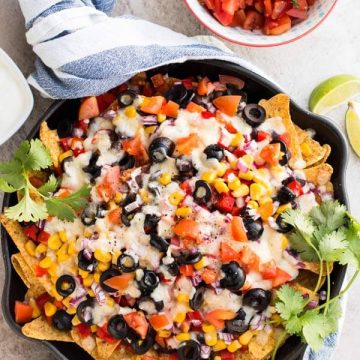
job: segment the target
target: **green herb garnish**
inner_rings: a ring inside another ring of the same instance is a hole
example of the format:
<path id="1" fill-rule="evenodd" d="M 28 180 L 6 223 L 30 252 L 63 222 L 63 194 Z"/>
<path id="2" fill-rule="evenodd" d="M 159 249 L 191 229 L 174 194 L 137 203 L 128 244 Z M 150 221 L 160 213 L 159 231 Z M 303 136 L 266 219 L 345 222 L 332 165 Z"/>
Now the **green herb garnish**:
<path id="1" fill-rule="evenodd" d="M 276 309 L 280 316 L 284 327 L 287 334 L 300 336 L 314 351 L 319 351 L 326 337 L 337 331 L 337 323 L 342 313 L 339 299 L 350 287 L 360 273 L 360 224 L 347 212 L 345 207 L 337 201 L 326 201 L 314 208 L 309 214 L 305 214 L 298 210 L 289 210 L 283 214 L 284 221 L 293 226 L 293 230 L 289 237 L 290 244 L 299 254 L 303 261 L 320 262 L 319 278 L 314 293 L 320 290 L 322 278 L 326 267 L 326 302 L 313 308 L 309 307 L 310 299 L 305 299 L 300 291 L 296 290 L 288 285 L 283 285 L 277 292 Z M 331 286 L 330 281 L 330 270 L 332 262 L 339 262 L 344 265 L 355 265 L 356 271 L 345 288 L 336 296 L 330 299 Z M 276 352 L 283 339 L 281 337 L 273 353 L 273 359 L 275 359 Z"/>
<path id="2" fill-rule="evenodd" d="M 59 183 L 55 176 L 51 174 L 46 183 L 39 188 L 37 188 L 31 184 L 30 177 L 33 172 L 47 169 L 53 164 L 49 153 L 40 140 L 36 139 L 29 141 L 23 141 L 16 151 L 13 159 L 7 162 L 0 163 L 0 190 L 9 193 L 17 192 L 21 200 L 15 205 L 10 207 L 5 210 L 5 215 L 10 219 L 21 221 L 30 222 L 46 219 L 49 215 L 58 217 L 61 220 L 73 221 L 75 217 L 75 211 L 79 210 L 85 206 L 90 192 L 90 187 L 84 186 L 78 191 L 64 198 L 60 198 L 52 197 L 52 193 L 57 190 Z M 35 201 L 34 198 L 40 199 L 42 201 Z"/>
<path id="3" fill-rule="evenodd" d="M 298 0 L 292 0 L 293 7 L 297 8 L 298 10 L 300 6 L 300 4 L 299 6 Z"/>

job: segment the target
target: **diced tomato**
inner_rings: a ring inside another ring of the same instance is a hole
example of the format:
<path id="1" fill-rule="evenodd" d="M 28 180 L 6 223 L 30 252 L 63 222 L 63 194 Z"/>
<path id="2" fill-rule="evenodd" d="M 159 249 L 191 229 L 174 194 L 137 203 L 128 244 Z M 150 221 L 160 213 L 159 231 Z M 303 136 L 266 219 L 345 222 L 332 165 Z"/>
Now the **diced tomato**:
<path id="1" fill-rule="evenodd" d="M 221 24 L 225 26 L 228 26 L 232 23 L 233 19 L 233 15 L 229 14 L 222 10 L 218 10 L 220 11 L 215 11 L 213 14 L 215 17 Z"/>
<path id="2" fill-rule="evenodd" d="M 291 26 L 291 20 L 290 18 L 286 13 L 276 20 L 278 21 L 278 26 L 274 28 L 270 29 L 270 35 L 279 35 L 290 30 Z"/>
<path id="3" fill-rule="evenodd" d="M 126 289 L 129 285 L 134 279 L 134 273 L 125 273 L 120 275 L 112 277 L 104 281 L 105 285 L 109 286 L 109 287 L 117 290 L 121 290 Z"/>
<path id="4" fill-rule="evenodd" d="M 33 224 L 25 228 L 23 228 L 23 230 L 24 234 L 30 238 L 30 239 L 35 241 L 37 240 L 37 236 L 39 229 L 35 224 Z"/>
<path id="5" fill-rule="evenodd" d="M 159 73 L 151 77 L 151 81 L 152 81 L 154 87 L 157 88 L 163 85 L 165 82 L 163 74 Z"/>
<path id="6" fill-rule="evenodd" d="M 227 14 L 234 15 L 234 14 L 240 7 L 240 0 L 222 0 L 222 10 L 226 12 Z"/>
<path id="7" fill-rule="evenodd" d="M 39 309 L 43 312 L 45 303 L 51 300 L 53 298 L 46 292 L 36 298 L 35 301 Z"/>
<path id="8" fill-rule="evenodd" d="M 78 128 L 82 130 L 83 133 L 87 133 L 89 126 L 90 122 L 89 119 L 83 119 L 81 120 L 77 120 L 74 124 L 74 128 Z"/>
<path id="9" fill-rule="evenodd" d="M 201 115 L 204 119 L 208 119 L 216 116 L 215 115 L 215 114 L 212 113 L 208 111 L 203 111 L 201 114 Z"/>
<path id="10" fill-rule="evenodd" d="M 199 237 L 200 228 L 197 222 L 193 220 L 189 219 L 181 219 L 174 227 L 173 232 L 178 236 L 195 240 Z"/>
<path id="11" fill-rule="evenodd" d="M 221 242 L 220 249 L 220 258 L 223 263 L 229 262 L 232 261 L 238 261 L 239 259 L 239 253 L 232 248 L 231 247 L 231 246 L 224 242 Z"/>
<path id="12" fill-rule="evenodd" d="M 264 11 L 264 4 L 260 1 L 262 0 L 256 0 L 254 4 L 254 6 L 257 11 L 262 14 Z"/>
<path id="13" fill-rule="evenodd" d="M 194 149 L 202 142 L 200 137 L 195 133 L 191 133 L 188 137 L 180 138 L 176 141 L 176 149 L 180 154 L 185 155 L 190 155 L 193 149 Z"/>
<path id="14" fill-rule="evenodd" d="M 278 136 L 280 140 L 281 140 L 288 146 L 290 146 L 291 142 L 291 137 L 289 133 L 287 132 L 284 133 Z"/>
<path id="15" fill-rule="evenodd" d="M 203 317 L 201 312 L 197 311 L 190 311 L 192 312 L 187 312 L 186 318 L 191 322 L 194 321 L 199 321 L 203 322 Z"/>
<path id="16" fill-rule="evenodd" d="M 181 81 L 183 85 L 187 90 L 191 90 L 193 89 L 193 85 L 192 80 L 191 78 L 187 79 L 182 79 Z"/>
<path id="17" fill-rule="evenodd" d="M 296 8 L 300 10 L 308 10 L 308 5 L 312 5 L 314 4 L 316 0 L 297 0 L 297 4 L 293 6 Z"/>
<path id="18" fill-rule="evenodd" d="M 232 23 L 229 25 L 235 27 L 240 26 L 242 27 L 246 18 L 246 14 L 244 10 L 240 9 L 241 10 L 236 11 L 234 15 Z"/>
<path id="19" fill-rule="evenodd" d="M 271 17 L 274 20 L 276 20 L 286 13 L 287 9 L 288 11 L 292 4 L 287 1 L 282 0 L 278 0 L 274 2 Z"/>
<path id="20" fill-rule="evenodd" d="M 302 10 L 294 8 L 293 8 L 289 10 L 285 13 L 291 17 L 297 18 L 303 20 L 305 20 L 308 16 L 308 12 L 306 10 Z"/>
<path id="21" fill-rule="evenodd" d="M 209 79 L 206 77 L 205 77 L 201 79 L 198 84 L 197 91 L 200 96 L 204 96 L 208 94 L 208 89 Z"/>
<path id="22" fill-rule="evenodd" d="M 121 223 L 120 217 L 121 215 L 121 209 L 118 207 L 114 209 L 109 211 L 107 215 L 107 217 L 110 223 L 116 225 Z"/>
<path id="23" fill-rule="evenodd" d="M 234 360 L 236 359 L 235 354 L 236 353 L 232 353 L 227 350 L 222 350 L 220 353 L 221 360 Z"/>
<path id="24" fill-rule="evenodd" d="M 186 108 L 187 111 L 192 112 L 196 112 L 201 113 L 207 110 L 203 107 L 193 102 L 189 102 Z"/>
<path id="25" fill-rule="evenodd" d="M 192 277 L 193 276 L 195 271 L 193 266 L 191 265 L 181 265 L 179 268 L 180 273 L 184 276 L 188 277 Z"/>
<path id="26" fill-rule="evenodd" d="M 243 149 L 239 148 L 238 148 L 234 150 L 233 153 L 237 158 L 239 158 L 245 155 L 246 153 Z"/>
<path id="27" fill-rule="evenodd" d="M 272 13 L 272 1 L 270 0 L 264 0 L 264 4 L 265 14 L 266 17 L 270 17 Z"/>
<path id="28" fill-rule="evenodd" d="M 260 270 L 262 277 L 266 280 L 271 280 L 275 278 L 277 274 L 277 268 L 274 262 L 272 261 L 270 261 L 260 266 Z"/>
<path id="29" fill-rule="evenodd" d="M 217 279 L 217 274 L 215 270 L 207 268 L 205 268 L 202 273 L 201 276 L 202 280 L 207 284 L 209 284 L 214 283 Z"/>
<path id="30" fill-rule="evenodd" d="M 220 198 L 216 204 L 217 209 L 223 212 L 227 213 L 231 213 L 235 203 L 235 198 L 229 194 L 227 193 L 222 193 L 220 196 Z"/>
<path id="31" fill-rule="evenodd" d="M 37 241 L 42 243 L 47 244 L 48 240 L 50 236 L 50 234 L 43 230 L 42 230 L 38 233 L 37 240 Z"/>
<path id="32" fill-rule="evenodd" d="M 141 106 L 141 111 L 146 112 L 144 113 L 154 114 L 156 115 L 160 113 L 162 107 L 166 99 L 162 96 L 152 96 L 154 97 L 149 97 L 145 98 Z"/>
<path id="33" fill-rule="evenodd" d="M 145 338 L 148 332 L 149 326 L 149 325 L 147 321 L 143 312 L 139 311 L 130 313 L 124 315 L 124 319 L 128 325 L 130 327 L 138 333 L 142 339 L 146 339 Z"/>
<path id="34" fill-rule="evenodd" d="M 204 2 L 206 6 L 209 10 L 215 10 L 215 1 L 213 0 L 204 0 Z"/>
<path id="35" fill-rule="evenodd" d="M 257 141 L 260 142 L 269 138 L 270 136 L 270 134 L 266 132 L 262 131 L 258 131 L 257 134 Z"/>
<path id="36" fill-rule="evenodd" d="M 84 324 L 80 324 L 74 327 L 79 331 L 79 333 L 82 338 L 85 338 L 91 335 L 92 334 L 90 326 Z"/>
<path id="37" fill-rule="evenodd" d="M 235 318 L 236 317 L 236 313 L 232 311 L 219 309 L 218 310 L 214 310 L 207 313 L 205 317 L 205 318 L 209 323 L 213 325 L 219 330 L 223 329 L 225 325 L 225 320 L 231 320 Z"/>
<path id="38" fill-rule="evenodd" d="M 154 90 L 150 82 L 146 81 L 145 84 L 142 89 L 142 94 L 147 97 L 151 97 L 154 93 Z"/>
<path id="39" fill-rule="evenodd" d="M 229 116 L 233 116 L 237 113 L 239 105 L 241 100 L 241 96 L 237 95 L 224 95 L 226 96 L 221 96 L 216 98 L 213 102 L 214 106 L 218 109 L 224 113 Z"/>
<path id="40" fill-rule="evenodd" d="M 92 97 L 85 98 L 83 102 L 80 105 L 78 117 L 79 120 L 84 119 L 88 119 L 93 118 L 99 115 L 100 113 L 99 107 L 98 105 L 97 98 L 94 96 L 90 96 Z"/>
<path id="41" fill-rule="evenodd" d="M 120 341 L 114 338 L 108 333 L 107 328 L 107 323 L 101 327 L 98 327 L 96 333 L 97 336 L 103 340 L 110 344 L 114 344 Z"/>
<path id="42" fill-rule="evenodd" d="M 149 317 L 149 321 L 153 328 L 157 331 L 166 327 L 170 324 L 170 322 L 166 314 L 154 314 Z"/>
<path id="43" fill-rule="evenodd" d="M 140 135 L 136 135 L 135 137 L 131 139 L 127 139 L 122 141 L 122 146 L 125 151 L 131 155 L 135 156 L 135 158 L 139 161 L 137 162 L 143 163 L 147 162 L 149 158 L 146 150 L 143 144 L 143 142 Z"/>
<path id="44" fill-rule="evenodd" d="M 23 303 L 19 301 L 16 301 L 15 304 L 15 321 L 18 323 L 25 323 L 30 321 L 31 320 L 32 320 L 33 309 L 30 305 Z"/>
<path id="45" fill-rule="evenodd" d="M 303 194 L 303 188 L 300 182 L 296 180 L 295 180 L 291 182 L 286 186 L 296 194 L 296 196 L 299 196 Z"/>
<path id="46" fill-rule="evenodd" d="M 174 118 L 176 118 L 178 114 L 178 111 L 180 107 L 180 105 L 170 100 L 162 107 L 161 112 L 162 113 L 169 117 Z"/>
<path id="47" fill-rule="evenodd" d="M 277 268 L 276 271 L 276 276 L 273 280 L 272 282 L 273 288 L 275 288 L 288 282 L 292 279 L 291 275 L 279 268 Z"/>
<path id="48" fill-rule="evenodd" d="M 246 16 L 245 20 L 243 24 L 243 28 L 246 30 L 250 30 L 261 29 L 263 25 L 264 21 L 264 19 L 262 15 L 255 10 L 250 10 L 246 12 Z"/>
<path id="49" fill-rule="evenodd" d="M 110 201 L 115 195 L 117 191 L 119 183 L 120 183 L 120 170 L 119 166 L 114 166 L 109 169 L 105 176 L 103 180 L 96 188 L 98 195 L 106 202 Z"/>
<path id="50" fill-rule="evenodd" d="M 39 266 L 40 265 L 36 265 L 34 270 L 35 274 L 36 277 L 40 277 L 44 276 L 48 274 L 48 270 Z"/>
<path id="51" fill-rule="evenodd" d="M 104 112 L 116 99 L 116 98 L 113 94 L 109 93 L 105 93 L 96 97 L 100 113 Z"/>
<path id="52" fill-rule="evenodd" d="M 264 147 L 261 151 L 260 153 L 260 157 L 264 160 L 270 165 L 274 166 L 278 164 L 280 159 L 281 146 L 278 142 L 273 144 L 269 144 Z"/>
<path id="53" fill-rule="evenodd" d="M 245 227 L 243 222 L 242 218 L 238 216 L 234 216 L 232 219 L 231 224 L 231 229 L 232 235 L 234 240 L 243 242 L 247 242 L 248 240 Z"/>
<path id="54" fill-rule="evenodd" d="M 187 180 L 183 182 L 178 186 L 188 195 L 192 194 L 192 190 L 190 182 Z"/>
<path id="55" fill-rule="evenodd" d="M 239 261 L 242 266 L 248 271 L 259 271 L 260 258 L 248 247 L 245 247 L 239 254 Z"/>

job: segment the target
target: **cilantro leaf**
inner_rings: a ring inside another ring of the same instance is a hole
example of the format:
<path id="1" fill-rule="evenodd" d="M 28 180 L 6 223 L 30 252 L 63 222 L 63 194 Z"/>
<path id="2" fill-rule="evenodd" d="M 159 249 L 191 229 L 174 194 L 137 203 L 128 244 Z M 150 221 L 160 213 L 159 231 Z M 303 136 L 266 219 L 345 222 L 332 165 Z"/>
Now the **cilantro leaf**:
<path id="1" fill-rule="evenodd" d="M 48 151 L 39 139 L 35 139 L 30 141 L 30 147 L 26 158 L 23 162 L 25 170 L 39 170 L 49 168 L 52 164 L 52 160 L 50 155 Z"/>
<path id="2" fill-rule="evenodd" d="M 294 7 L 298 9 L 299 7 L 299 5 L 298 0 L 292 0 L 292 3 Z"/>
<path id="3" fill-rule="evenodd" d="M 5 181 L 12 187 L 17 189 L 18 190 L 22 188 L 26 185 L 26 181 L 22 173 L 23 169 L 22 168 L 22 164 L 17 160 L 11 160 L 11 161 L 0 163 L 0 168 L 1 178 Z"/>
<path id="4" fill-rule="evenodd" d="M 43 194 L 45 196 L 49 196 L 49 193 L 52 193 L 57 189 L 58 185 L 58 181 L 54 175 L 52 174 L 51 174 L 47 182 L 39 188 L 38 189 L 39 193 Z"/>
<path id="5" fill-rule="evenodd" d="M 38 203 L 33 200 L 29 194 L 29 190 L 26 188 L 23 195 L 22 199 L 15 205 L 6 209 L 4 214 L 10 219 L 27 222 L 34 222 L 40 220 L 47 219 L 48 215 L 46 207 L 44 203 Z"/>
<path id="6" fill-rule="evenodd" d="M 301 234 L 297 232 L 292 232 L 288 237 L 290 243 L 292 248 L 296 250 L 300 255 L 301 259 L 305 260 L 303 261 L 315 262 L 319 260 L 317 255 L 313 248 L 308 244 Z"/>
<path id="7" fill-rule="evenodd" d="M 314 223 L 317 225 L 325 225 L 329 232 L 333 231 L 339 228 L 345 224 L 346 218 L 346 209 L 344 205 L 342 205 L 337 201 L 328 200 L 321 203 L 318 207 L 314 207 L 311 211 L 310 214 Z"/>
<path id="8" fill-rule="evenodd" d="M 313 222 L 312 221 L 311 217 L 310 217 L 306 214 L 302 213 L 300 209 L 295 209 L 297 210 L 287 210 L 282 216 L 283 220 L 294 227 L 303 234 L 307 236 L 312 236 L 313 232 L 315 231 L 315 227 Z"/>
<path id="9" fill-rule="evenodd" d="M 6 179 L 0 178 L 0 191 L 7 192 L 7 193 L 11 193 L 17 191 L 18 189 L 14 187 L 5 180 Z"/>
<path id="10" fill-rule="evenodd" d="M 358 227 L 358 223 L 354 221 L 356 220 L 351 220 L 350 224 L 346 230 L 346 239 L 348 243 L 348 251 L 345 251 L 340 260 L 343 265 L 347 264 L 346 260 L 350 260 L 349 263 L 354 264 L 355 261 L 355 265 L 357 269 L 360 269 L 360 230 Z"/>
<path id="11" fill-rule="evenodd" d="M 24 140 L 19 146 L 17 150 L 15 152 L 14 158 L 22 164 L 27 160 L 28 153 L 30 149 L 30 143 L 28 140 Z"/>
<path id="12" fill-rule="evenodd" d="M 322 256 L 323 260 L 331 262 L 339 261 L 348 246 L 348 242 L 346 240 L 345 231 L 341 229 L 340 230 L 329 233 L 325 235 L 322 239 L 319 244 L 319 250 Z"/>
<path id="13" fill-rule="evenodd" d="M 286 332 L 290 335 L 300 335 L 302 330 L 302 326 L 303 326 L 301 318 L 300 318 L 297 316 L 292 316 L 292 317 L 284 323 Z"/>
<path id="14" fill-rule="evenodd" d="M 87 186 L 83 186 L 81 189 L 74 193 L 66 197 L 61 199 L 63 203 L 70 206 L 76 210 L 82 209 L 82 208 L 86 206 L 90 192 L 91 189 Z"/>
<path id="15" fill-rule="evenodd" d="M 328 311 L 326 314 L 329 324 L 331 333 L 336 332 L 338 327 L 338 321 L 341 317 L 343 312 L 341 306 L 340 301 L 341 300 L 337 299 L 336 300 L 332 302 L 329 306 Z"/>
<path id="16" fill-rule="evenodd" d="M 49 215 L 54 216 L 55 216 L 61 220 L 64 220 L 72 222 L 73 221 L 75 217 L 75 213 L 73 209 L 68 205 L 62 202 L 61 199 L 57 198 L 50 198 L 46 200 L 45 201 L 45 202 Z"/>
<path id="17" fill-rule="evenodd" d="M 307 304 L 307 300 L 303 298 L 302 293 L 296 290 L 288 285 L 283 285 L 277 292 L 277 296 L 278 300 L 275 305 L 276 309 L 280 315 L 284 320 L 289 320 L 293 315 L 297 315 L 301 313 L 306 305 Z"/>

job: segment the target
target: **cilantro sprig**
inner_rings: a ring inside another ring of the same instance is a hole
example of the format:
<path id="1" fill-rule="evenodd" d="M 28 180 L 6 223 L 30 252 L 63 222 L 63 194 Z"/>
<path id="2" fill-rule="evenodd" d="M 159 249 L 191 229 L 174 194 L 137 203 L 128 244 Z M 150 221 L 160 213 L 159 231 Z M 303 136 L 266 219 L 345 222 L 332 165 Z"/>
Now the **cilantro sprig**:
<path id="1" fill-rule="evenodd" d="M 0 190 L 7 193 L 17 192 L 20 201 L 15 205 L 10 207 L 5 210 L 5 215 L 10 219 L 27 222 L 34 222 L 40 220 L 46 219 L 49 215 L 58 217 L 60 220 L 73 221 L 75 217 L 75 212 L 81 209 L 86 205 L 88 197 L 91 189 L 86 186 L 66 197 L 62 198 L 53 197 L 52 194 L 57 190 L 59 183 L 56 177 L 52 173 L 46 182 L 39 189 L 32 185 L 30 178 L 31 174 L 35 171 L 40 171 L 48 169 L 53 163 L 48 151 L 39 139 L 28 141 L 23 141 L 15 153 L 13 159 L 7 162 L 0 163 Z"/>
<path id="2" fill-rule="evenodd" d="M 310 305 L 311 298 L 305 299 L 301 292 L 287 285 L 283 285 L 277 292 L 277 299 L 275 306 L 287 334 L 298 336 L 314 350 L 318 351 L 324 343 L 325 338 L 336 331 L 338 321 L 342 314 L 339 298 L 345 294 L 360 274 L 360 224 L 347 212 L 346 208 L 337 201 L 329 200 L 314 208 L 309 214 L 305 214 L 299 210 L 289 210 L 282 215 L 285 222 L 293 226 L 293 230 L 289 236 L 290 245 L 300 254 L 301 260 L 320 263 L 319 279 L 313 293 L 317 293 L 320 289 L 326 268 L 326 301 L 312 309 Z M 351 265 L 355 267 L 356 271 L 345 288 L 336 297 L 330 298 L 331 289 L 330 270 L 332 262 L 338 262 L 343 265 Z M 281 338 L 273 353 L 273 360 L 280 344 Z"/>

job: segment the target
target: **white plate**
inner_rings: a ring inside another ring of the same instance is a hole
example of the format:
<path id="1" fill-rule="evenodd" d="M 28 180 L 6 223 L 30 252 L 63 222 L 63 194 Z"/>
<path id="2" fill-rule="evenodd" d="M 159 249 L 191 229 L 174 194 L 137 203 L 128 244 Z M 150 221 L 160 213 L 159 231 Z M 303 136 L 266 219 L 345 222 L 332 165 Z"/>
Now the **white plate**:
<path id="1" fill-rule="evenodd" d="M 34 102 L 32 93 L 26 80 L 17 66 L 9 56 L 0 48 L 0 144 L 2 144 L 18 131 L 27 119 L 32 110 Z"/>

